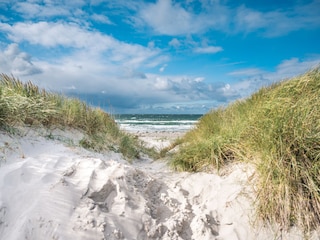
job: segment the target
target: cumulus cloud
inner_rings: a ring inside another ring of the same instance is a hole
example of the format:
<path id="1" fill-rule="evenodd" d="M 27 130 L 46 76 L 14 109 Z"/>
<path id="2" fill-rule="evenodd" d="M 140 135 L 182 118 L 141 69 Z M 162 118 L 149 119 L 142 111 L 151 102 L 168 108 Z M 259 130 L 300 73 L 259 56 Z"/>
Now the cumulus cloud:
<path id="1" fill-rule="evenodd" d="M 111 61 L 132 67 L 136 67 L 146 61 L 151 59 L 151 62 L 162 62 L 157 57 L 161 52 L 157 49 L 152 49 L 144 47 L 138 44 L 129 44 L 118 40 L 108 35 L 98 32 L 83 28 L 77 24 L 60 22 L 56 23 L 50 22 L 39 22 L 35 23 L 17 23 L 12 25 L 8 24 L 0 23 L 0 29 L 3 31 L 8 33 L 9 39 L 15 42 L 29 42 L 30 44 L 39 45 L 50 48 L 62 46 L 62 47 L 84 51 L 88 55 L 96 54 L 108 56 Z"/>
<path id="2" fill-rule="evenodd" d="M 0 72 L 6 73 L 10 73 L 14 75 L 23 76 L 27 76 L 41 73 L 42 72 L 40 68 L 34 65 L 31 59 L 31 56 L 24 52 L 20 51 L 20 50 L 17 44 L 11 44 L 1 53 L 0 58 Z"/>
<path id="3" fill-rule="evenodd" d="M 171 112 L 173 106 L 179 106 L 181 111 L 191 111 L 195 112 L 195 106 L 200 111 L 204 111 L 207 105 L 208 106 L 212 107 L 214 103 L 218 104 L 225 103 L 229 100 L 237 97 L 234 92 L 226 88 L 225 84 L 221 83 L 213 85 L 197 78 L 193 78 L 185 76 L 161 76 L 153 74 L 146 74 L 146 78 L 142 79 L 122 79 L 115 85 L 106 82 L 100 84 L 100 89 L 106 89 L 101 93 L 97 93 L 91 94 L 87 92 L 83 93 L 77 91 L 73 91 L 73 94 L 100 106 L 107 101 L 113 108 L 131 111 L 147 111 L 160 112 L 158 111 Z"/>
<path id="4" fill-rule="evenodd" d="M 193 101 L 210 100 L 218 102 L 225 102 L 228 96 L 229 100 L 237 98 L 239 96 L 238 93 L 232 92 L 231 90 L 227 89 L 225 84 L 221 82 L 216 83 L 212 83 L 206 82 L 203 77 L 177 76 L 162 76 L 152 75 L 148 74 L 148 79 L 153 82 L 152 87 L 154 91 L 160 91 L 165 93 L 169 99 L 176 101 L 184 102 Z"/>
<path id="5" fill-rule="evenodd" d="M 163 91 L 164 90 L 168 90 L 172 88 L 172 85 L 170 80 L 163 78 L 157 77 L 155 82 L 154 84 L 154 88 L 157 90 Z"/>

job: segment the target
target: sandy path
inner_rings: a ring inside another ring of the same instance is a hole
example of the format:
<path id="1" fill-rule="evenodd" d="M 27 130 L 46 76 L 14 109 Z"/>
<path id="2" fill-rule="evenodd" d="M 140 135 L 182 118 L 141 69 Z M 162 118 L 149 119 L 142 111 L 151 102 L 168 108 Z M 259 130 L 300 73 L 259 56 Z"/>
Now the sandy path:
<path id="1" fill-rule="evenodd" d="M 13 239 L 131 239 L 242 239 L 270 239 L 270 232 L 251 227 L 249 218 L 253 209 L 250 203 L 250 190 L 247 180 L 253 171 L 241 165 L 235 165 L 228 175 L 221 177 L 214 174 L 198 173 L 173 173 L 164 162 L 141 159 L 130 165 L 117 153 L 109 153 L 105 155 L 97 154 L 38 136 L 33 131 L 22 137 L 12 137 L 0 132 L 0 157 L 1 161 L 0 174 L 0 239 L 8 240 Z M 291 234 L 289 239 L 299 238 Z"/>
<path id="2" fill-rule="evenodd" d="M 143 132 L 139 131 L 131 131 L 132 134 L 136 135 L 140 139 L 145 142 L 145 145 L 149 147 L 154 147 L 159 150 L 168 146 L 176 139 L 183 136 L 185 132 L 175 132 L 155 131 Z"/>

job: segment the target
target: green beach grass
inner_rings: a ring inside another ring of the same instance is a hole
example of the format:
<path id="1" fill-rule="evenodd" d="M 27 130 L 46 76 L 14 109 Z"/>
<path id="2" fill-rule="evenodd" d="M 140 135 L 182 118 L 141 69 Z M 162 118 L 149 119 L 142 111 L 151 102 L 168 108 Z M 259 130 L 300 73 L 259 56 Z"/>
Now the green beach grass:
<path id="1" fill-rule="evenodd" d="M 127 159 L 139 158 L 140 153 L 155 154 L 155 150 L 146 148 L 142 144 L 137 138 L 121 130 L 111 115 L 98 108 L 91 107 L 78 99 L 72 98 L 68 98 L 62 95 L 51 93 L 39 88 L 31 82 L 24 83 L 12 76 L 1 74 L 0 77 L 0 128 L 8 130 L 20 126 L 40 127 L 51 128 L 70 128 L 79 130 L 85 133 L 85 137 L 78 143 L 83 147 L 96 151 L 112 150 L 117 152 L 121 152 Z"/>
<path id="2" fill-rule="evenodd" d="M 255 165 L 258 182 L 254 183 L 257 190 L 257 214 L 258 218 L 271 223 L 278 223 L 283 229 L 287 229 L 294 225 L 300 227 L 308 232 L 320 226 L 320 68 L 318 67 L 304 74 L 262 89 L 247 99 L 238 101 L 225 108 L 213 110 L 202 117 L 196 127 L 171 146 L 179 145 L 179 151 L 172 156 L 171 164 L 176 170 L 189 171 L 202 171 L 209 167 L 213 167 L 219 170 L 226 165 L 236 162 L 246 162 Z"/>

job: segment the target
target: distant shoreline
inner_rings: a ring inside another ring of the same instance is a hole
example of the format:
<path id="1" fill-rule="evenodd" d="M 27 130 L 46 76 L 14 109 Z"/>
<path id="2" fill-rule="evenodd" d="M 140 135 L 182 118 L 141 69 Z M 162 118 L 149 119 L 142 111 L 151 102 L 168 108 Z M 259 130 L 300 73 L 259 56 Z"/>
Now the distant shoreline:
<path id="1" fill-rule="evenodd" d="M 124 114 L 114 118 L 119 125 L 121 129 L 133 134 L 146 133 L 176 132 L 181 133 L 188 131 L 193 128 L 198 121 L 203 115 L 195 114 Z"/>

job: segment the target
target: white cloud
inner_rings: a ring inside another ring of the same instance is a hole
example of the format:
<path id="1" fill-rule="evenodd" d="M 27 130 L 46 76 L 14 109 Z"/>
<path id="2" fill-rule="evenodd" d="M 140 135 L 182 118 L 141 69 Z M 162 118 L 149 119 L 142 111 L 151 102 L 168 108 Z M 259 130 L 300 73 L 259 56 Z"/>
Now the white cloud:
<path id="1" fill-rule="evenodd" d="M 211 22 L 207 15 L 197 15 L 185 9 L 181 6 L 172 2 L 171 0 L 159 0 L 155 3 L 147 4 L 138 14 L 138 16 L 143 22 L 152 27 L 152 28 L 157 34 L 172 35 L 182 35 L 202 32 L 202 31 L 206 29 Z"/>
<path id="2" fill-rule="evenodd" d="M 116 62 L 121 65 L 128 65 L 128 67 L 137 67 L 148 60 L 152 63 L 158 63 L 162 61 L 162 56 L 160 56 L 160 50 L 147 48 L 137 44 L 129 44 L 118 40 L 110 36 L 102 34 L 102 33 L 82 28 L 76 24 L 59 22 L 58 23 L 46 22 L 40 22 L 36 23 L 17 23 L 12 25 L 0 23 L 0 29 L 3 31 L 8 33 L 10 39 L 15 42 L 28 42 L 34 45 L 40 45 L 51 48 L 60 46 L 81 51 L 89 56 L 96 55 L 107 56 L 111 61 Z"/>
<path id="3" fill-rule="evenodd" d="M 274 37 L 284 35 L 292 31 L 307 27 L 302 23 L 304 21 L 302 16 L 299 16 L 294 13 L 287 12 L 278 10 L 266 12 L 260 12 L 256 10 L 250 9 L 244 6 L 240 6 L 237 10 L 236 16 L 234 20 L 235 22 L 235 31 L 240 32 L 249 33 L 257 31 L 261 31 L 263 35 L 270 37 Z M 293 18 L 292 15 L 296 15 Z"/>
<path id="4" fill-rule="evenodd" d="M 0 29 L 9 33 L 9 37 L 12 41 L 19 42 L 26 41 L 32 44 L 37 44 L 42 45 L 46 47 L 53 47 L 58 46 L 73 47 L 80 48 L 87 47 L 93 48 L 93 46 L 98 46 L 102 48 L 106 48 L 110 45 L 112 45 L 115 40 L 108 36 L 104 36 L 98 32 L 90 32 L 87 30 L 82 28 L 76 24 L 59 22 L 59 23 L 50 22 L 46 22 L 42 21 L 43 22 L 30 23 L 32 22 L 20 22 L 16 23 L 12 26 L 8 24 L 0 24 Z"/>
<path id="5" fill-rule="evenodd" d="M 259 69 L 254 68 L 250 69 L 245 69 L 237 71 L 231 72 L 229 75 L 236 77 L 241 77 L 236 82 L 232 84 L 230 82 L 228 90 L 233 91 L 237 93 L 242 97 L 246 97 L 258 90 L 263 86 L 267 86 L 273 83 L 296 76 L 305 72 L 317 66 L 319 66 L 320 62 L 320 56 L 316 56 L 316 57 L 308 59 L 301 60 L 297 58 L 293 58 L 284 60 L 276 67 L 275 71 L 271 72 L 263 71 Z"/>
<path id="6" fill-rule="evenodd" d="M 320 27 L 320 16 L 317 10 L 320 9 L 320 2 L 316 0 L 306 4 L 298 2 L 289 8 L 281 9 L 276 9 L 268 11 L 261 11 L 241 5 L 234 7 L 228 6 L 227 3 L 220 1 L 201 1 L 197 8 L 192 8 L 191 2 L 187 3 L 183 1 L 179 3 L 171 0 L 158 0 L 157 2 L 148 4 L 141 4 L 141 10 L 137 12 L 135 23 L 139 26 L 143 24 L 151 27 L 155 34 L 160 34 L 174 36 L 194 34 L 199 34 L 213 30 L 228 33 L 228 34 L 249 33 L 258 31 L 268 37 L 273 37 L 285 35 L 293 31 L 304 29 L 311 29 Z"/>
<path id="7" fill-rule="evenodd" d="M 168 43 L 169 45 L 170 46 L 171 46 L 175 48 L 179 48 L 181 45 L 180 41 L 176 38 L 174 38 Z"/>
<path id="8" fill-rule="evenodd" d="M 230 85 L 228 84 L 227 83 L 223 89 L 224 91 L 228 91 L 230 89 Z"/>
<path id="9" fill-rule="evenodd" d="M 193 80 L 196 82 L 201 82 L 205 80 L 205 78 L 201 77 L 197 77 Z"/>
<path id="10" fill-rule="evenodd" d="M 181 102 L 195 101 L 206 100 L 212 100 L 217 102 L 222 101 L 222 102 L 226 101 L 227 96 L 231 99 L 235 99 L 237 93 L 229 91 L 225 91 L 225 84 L 221 83 L 211 84 L 207 83 L 203 77 L 179 76 L 160 76 L 151 74 L 147 74 L 147 78 L 151 85 L 154 90 L 152 91 L 160 91 L 164 93 L 167 100 L 174 102 L 180 101 Z"/>
<path id="11" fill-rule="evenodd" d="M 169 79 L 157 77 L 155 82 L 154 84 L 154 88 L 157 90 L 163 91 L 164 90 L 169 90 L 167 89 L 171 88 L 171 83 Z"/>
<path id="12" fill-rule="evenodd" d="M 149 41 L 148 44 L 148 48 L 155 48 L 155 42 L 153 41 Z"/>
<path id="13" fill-rule="evenodd" d="M 200 43 L 198 40 L 193 40 L 195 39 L 191 36 L 187 36 L 184 40 L 182 37 L 179 41 L 177 38 L 173 38 L 168 44 L 170 46 L 176 49 L 176 50 L 183 51 L 185 50 L 190 52 L 191 51 L 195 53 L 202 54 L 214 54 L 223 51 L 223 48 L 220 46 L 216 46 L 210 45 L 210 41 L 206 38 L 202 38 Z"/>
<path id="14" fill-rule="evenodd" d="M 46 5 L 39 4 L 35 2 L 29 1 L 25 1 L 27 2 L 19 2 L 14 5 L 13 9 L 18 12 L 22 14 L 23 16 L 28 18 L 43 17 L 65 16 L 67 16 L 71 15 L 70 11 L 67 9 L 65 5 L 61 5 L 45 4 Z"/>
<path id="15" fill-rule="evenodd" d="M 320 16 L 316 9 L 320 9 L 320 1 L 315 0 L 308 4 L 292 6 L 291 8 L 285 9 L 278 9 L 271 11 L 263 12 L 248 8 L 243 5 L 236 9 L 235 18 L 233 19 L 233 23 L 235 27 L 235 32 L 241 32 L 248 33 L 257 31 L 261 31 L 264 36 L 271 37 L 275 37 L 285 35 L 290 32 L 302 29 L 307 29 L 318 28 L 320 25 Z"/>
<path id="16" fill-rule="evenodd" d="M 106 24 L 113 24 L 112 22 L 107 16 L 99 14 L 93 14 L 91 17 L 92 19 L 98 22 Z"/>
<path id="17" fill-rule="evenodd" d="M 181 96 L 172 96 L 172 93 L 165 90 L 165 86 L 166 82 L 156 82 L 154 78 L 147 77 L 143 72 L 139 72 L 134 68 L 129 67 L 129 64 L 114 63 L 115 58 L 119 61 L 124 59 L 127 63 L 132 61 L 131 55 L 135 55 L 144 50 L 144 48 L 133 48 L 129 45 L 122 50 L 128 53 L 129 57 L 114 53 L 113 58 L 92 54 L 86 50 L 80 49 L 53 61 L 50 59 L 37 59 L 32 61 L 31 56 L 24 52 L 20 51 L 17 44 L 11 44 L 2 52 L 0 52 L 0 72 L 14 75 L 24 81 L 31 80 L 42 88 L 52 91 L 77 94 L 79 96 L 86 96 L 88 101 L 100 104 L 108 102 L 117 108 L 124 108 L 130 106 L 130 108 L 135 108 L 146 102 L 150 103 L 163 102 L 167 102 L 173 99 L 180 99 Z M 98 102 L 94 99 L 101 98 Z M 145 58 L 141 54 L 140 58 Z M 28 76 L 34 74 L 31 78 Z M 119 58 L 115 57 L 121 55 Z M 99 96 L 103 93 L 103 96 Z"/>
<path id="18" fill-rule="evenodd" d="M 261 28 L 266 27 L 268 22 L 267 21 L 264 17 L 262 13 L 262 12 L 257 11 L 247 8 L 244 6 L 240 6 L 237 10 L 235 21 L 237 31 L 241 31 L 250 32 L 257 29 Z"/>
<path id="19" fill-rule="evenodd" d="M 33 63 L 30 56 L 26 53 L 21 51 L 20 50 L 17 44 L 10 44 L 0 55 L 0 72 L 14 74 L 12 75 L 25 76 L 32 75 L 41 73 L 41 69 L 33 64 Z"/>
<path id="20" fill-rule="evenodd" d="M 28 19 L 38 19 L 47 20 L 53 17 L 63 20 L 67 19 L 71 21 L 80 23 L 87 24 L 84 19 L 89 19 L 90 17 L 90 6 L 100 6 L 104 8 L 110 10 L 109 14 L 127 16 L 121 21 L 126 23 L 133 22 L 142 29 L 146 26 L 152 27 L 153 33 L 174 36 L 196 34 L 201 34 L 213 30 L 230 34 L 249 33 L 258 31 L 265 36 L 270 37 L 280 36 L 296 30 L 305 29 L 312 29 L 320 27 L 320 15 L 317 13 L 320 8 L 320 1 L 314 0 L 308 3 L 298 2 L 289 7 L 283 9 L 279 8 L 268 11 L 261 11 L 241 5 L 239 6 L 228 6 L 228 1 L 209 1 L 205 0 L 193 1 L 188 1 L 158 0 L 152 4 L 147 1 L 132 1 L 127 0 L 109 1 L 95 0 L 87 1 L 83 0 L 73 1 L 59 0 L 61 1 L 36 1 L 28 0 L 26 1 L 21 1 L 6 3 L 6 8 L 10 8 Z M 93 14 L 91 17 L 96 21 L 108 24 L 113 24 L 107 16 L 99 14 Z M 172 42 L 173 46 L 177 47 L 177 42 Z"/>
<path id="21" fill-rule="evenodd" d="M 12 73 L 17 77 L 23 80 L 32 80 L 41 87 L 54 91 L 63 92 L 70 92 L 80 94 L 88 95 L 92 94 L 93 98 L 100 93 L 104 92 L 104 101 L 111 100 L 116 102 L 117 106 L 123 106 L 130 103 L 133 107 L 139 105 L 143 100 L 147 99 L 151 102 L 157 99 L 160 101 L 167 101 L 168 97 L 162 91 L 154 92 L 154 88 L 144 73 L 137 70 L 140 67 L 145 68 L 158 66 L 169 60 L 167 56 L 161 54 L 160 50 L 156 48 L 150 48 L 137 44 L 129 44 L 118 40 L 110 36 L 102 34 L 80 26 L 76 24 L 60 22 L 53 23 L 49 22 L 42 22 L 34 23 L 29 22 L 25 23 L 17 23 L 12 25 L 0 23 L 0 30 L 8 35 L 10 39 L 16 43 L 8 46 L 7 50 L 0 54 L 1 71 L 8 74 Z M 18 50 L 18 43 L 22 43 L 32 49 L 39 46 L 50 51 L 57 49 L 62 49 L 61 54 L 57 57 L 50 58 L 50 55 L 42 58 L 31 61 L 31 56 Z M 34 73 L 40 73 L 29 78 L 25 78 L 26 75 L 36 74 Z"/>
<path id="22" fill-rule="evenodd" d="M 159 70 L 160 72 L 164 72 L 165 68 L 166 70 L 167 64 L 164 64 Z"/>
<path id="23" fill-rule="evenodd" d="M 235 71 L 228 73 L 228 75 L 235 76 L 250 76 L 257 75 L 262 73 L 264 72 L 260 69 L 256 68 L 248 68 L 244 69 L 239 69 Z"/>
<path id="24" fill-rule="evenodd" d="M 196 53 L 205 54 L 213 54 L 218 52 L 223 51 L 223 48 L 219 46 L 207 46 L 205 47 L 198 47 L 194 49 L 195 54 Z"/>
<path id="25" fill-rule="evenodd" d="M 13 1 L 8 1 L 11 9 L 22 15 L 24 18 L 31 19 L 39 18 L 44 19 L 48 19 L 52 17 L 59 17 L 57 18 L 66 17 L 79 16 L 79 14 L 84 15 L 86 14 L 81 9 L 88 4 L 88 0 L 71 0 L 73 1 L 65 0 L 55 0 L 57 1 L 47 0 L 42 1 L 34 0 L 25 0 L 27 1 L 19 0 Z"/>
<path id="26" fill-rule="evenodd" d="M 293 58 L 285 60 L 282 61 L 277 67 L 276 73 L 275 76 L 272 76 L 273 79 L 277 76 L 282 79 L 283 79 L 295 76 L 299 74 L 301 74 L 309 70 L 318 66 L 319 66 L 320 62 L 320 56 L 316 56 L 315 58 L 305 59 L 306 60 L 301 60 L 297 58 Z"/>

